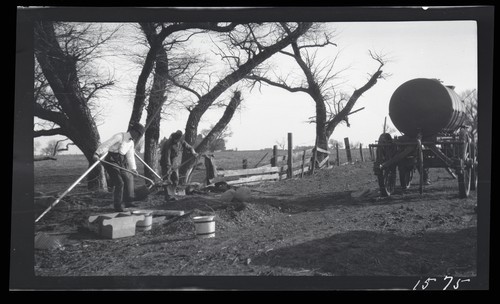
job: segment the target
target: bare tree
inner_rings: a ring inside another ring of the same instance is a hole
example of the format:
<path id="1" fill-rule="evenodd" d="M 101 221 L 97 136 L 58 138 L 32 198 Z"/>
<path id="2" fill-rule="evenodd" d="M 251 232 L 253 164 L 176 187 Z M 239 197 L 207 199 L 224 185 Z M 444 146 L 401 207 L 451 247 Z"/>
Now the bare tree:
<path id="1" fill-rule="evenodd" d="M 475 140 L 477 141 L 478 136 L 477 132 L 478 122 L 477 108 L 478 104 L 477 95 L 477 90 L 467 90 L 460 94 L 461 99 L 464 101 L 466 107 L 467 123 L 471 128 L 471 133 Z"/>
<path id="2" fill-rule="evenodd" d="M 225 145 L 227 141 L 233 134 L 228 125 L 217 135 L 217 136 L 208 142 L 208 146 L 207 151 L 211 152 L 219 150 L 225 150 L 226 146 Z M 202 130 L 199 135 L 198 133 L 197 139 L 194 146 L 198 146 L 207 135 L 214 129 L 215 125 L 212 125 L 207 129 Z"/>
<path id="3" fill-rule="evenodd" d="M 280 140 L 275 141 L 276 145 L 278 146 L 280 150 L 285 150 L 286 145 L 286 141 L 284 137 Z"/>
<path id="4" fill-rule="evenodd" d="M 235 91 L 232 98 L 227 106 L 223 115 L 220 119 L 216 124 L 212 126 L 201 142 L 197 145 L 196 149 L 199 151 L 204 151 L 211 150 L 210 148 L 211 144 L 222 138 L 229 135 L 228 131 L 228 125 L 237 109 L 241 103 L 242 100 L 240 91 Z"/>
<path id="5" fill-rule="evenodd" d="M 99 48 L 114 36 L 115 31 L 108 33 L 90 24 L 79 24 L 57 23 L 49 21 L 36 21 L 34 28 L 36 65 L 35 72 L 35 116 L 42 120 L 50 122 L 50 128 L 35 130 L 34 137 L 40 136 L 63 135 L 68 137 L 83 153 L 89 162 L 89 167 L 93 160 L 93 155 L 100 142 L 100 138 L 92 111 L 93 107 L 93 101 L 99 92 L 115 83 L 110 77 L 106 79 L 95 73 L 96 69 L 92 61 L 99 57 Z M 99 166 L 88 175 L 88 187 L 92 189 L 107 187 L 103 168 Z"/>
<path id="6" fill-rule="evenodd" d="M 144 161 L 155 170 L 159 171 L 158 164 L 159 156 L 158 151 L 159 145 L 158 145 L 160 129 L 160 113 L 167 99 L 168 86 L 170 81 L 175 81 L 175 73 L 180 74 L 188 68 L 193 62 L 192 57 L 182 58 L 180 60 L 173 55 L 168 55 L 176 47 L 186 42 L 195 35 L 209 31 L 224 32 L 231 31 L 236 26 L 236 22 L 224 25 L 212 22 L 188 23 L 190 22 L 172 23 L 162 23 L 149 22 L 140 24 L 141 29 L 144 34 L 149 47 L 139 76 L 137 82 L 132 114 L 129 121 L 129 125 L 140 121 L 148 94 L 146 89 L 148 79 L 154 70 L 153 80 L 148 101 L 146 124 L 147 128 L 144 138 L 145 152 Z M 147 177 L 154 177 L 152 173 L 146 170 L 144 173 Z"/>
<path id="7" fill-rule="evenodd" d="M 255 24 L 247 24 L 239 26 L 235 30 L 228 33 L 227 39 L 223 41 L 226 46 L 224 50 L 219 47 L 219 54 L 222 59 L 226 61 L 229 67 L 229 72 L 223 77 L 203 95 L 193 89 L 181 84 L 176 84 L 180 87 L 187 90 L 196 96 L 197 102 L 191 109 L 186 125 L 185 134 L 185 140 L 191 144 L 195 142 L 197 135 L 197 130 L 199 122 L 204 113 L 211 107 L 221 94 L 233 85 L 244 78 L 249 73 L 270 57 L 284 48 L 306 32 L 310 27 L 312 23 L 297 23 L 292 30 L 286 31 L 282 28 L 278 31 L 273 31 L 273 28 L 264 26 L 260 27 Z M 195 163 L 188 151 L 184 151 L 182 158 L 183 165 L 180 169 L 181 183 L 186 182 Z M 196 147 L 196 150 L 199 154 L 205 152 L 206 146 L 201 144 Z M 265 29 L 258 34 L 256 29 Z"/>
<path id="8" fill-rule="evenodd" d="M 331 148 L 335 148 L 337 144 L 339 148 L 339 149 L 343 149 L 344 147 L 344 143 L 343 141 L 339 141 L 335 139 L 331 138 L 330 138 L 328 142 Z"/>
<path id="9" fill-rule="evenodd" d="M 55 158 L 59 152 L 66 151 L 68 151 L 70 145 L 74 145 L 75 144 L 71 142 L 66 144 L 65 148 L 60 148 L 60 144 L 63 142 L 68 140 L 68 138 L 64 138 L 66 139 L 58 140 L 52 140 L 49 142 L 47 144 L 41 151 L 41 152 L 43 156 L 34 158 L 34 161 L 55 160 L 58 160 Z"/>
<path id="10" fill-rule="evenodd" d="M 300 92 L 308 94 L 315 101 L 315 117 L 311 118 L 316 125 L 316 145 L 323 149 L 328 149 L 328 140 L 338 124 L 344 122 L 349 126 L 348 117 L 361 109 L 353 111 L 352 109 L 361 95 L 375 85 L 378 79 L 388 76 L 381 71 L 385 63 L 384 56 L 370 51 L 369 55 L 379 63 L 378 69 L 369 75 L 369 79 L 361 88 L 357 89 L 350 95 L 337 90 L 342 72 L 348 68 L 335 70 L 338 57 L 338 53 L 329 60 L 325 61 L 318 58 L 318 49 L 338 46 L 331 41 L 334 37 L 334 32 L 323 30 L 324 24 L 314 24 L 312 30 L 298 40 L 291 43 L 291 51 L 281 49 L 280 53 L 293 59 L 298 65 L 303 75 L 301 79 L 297 80 L 289 76 L 269 75 L 272 71 L 256 70 L 246 78 L 253 81 L 253 85 L 262 83 L 281 88 L 293 93 Z M 326 155 L 319 153 L 318 160 L 322 160 Z M 282 23 L 283 28 L 289 32 L 287 24 Z"/>

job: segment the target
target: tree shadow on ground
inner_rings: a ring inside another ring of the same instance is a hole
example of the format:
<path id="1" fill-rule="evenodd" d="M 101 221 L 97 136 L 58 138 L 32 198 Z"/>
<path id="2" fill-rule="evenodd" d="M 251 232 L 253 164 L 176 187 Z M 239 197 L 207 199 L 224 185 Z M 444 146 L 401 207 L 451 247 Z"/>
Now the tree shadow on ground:
<path id="1" fill-rule="evenodd" d="M 405 192 L 399 191 L 388 197 L 383 197 L 379 195 L 379 189 L 368 189 L 370 193 L 366 196 L 356 197 L 351 196 L 352 191 L 344 191 L 318 194 L 314 195 L 294 197 L 284 196 L 285 197 L 273 196 L 257 196 L 248 202 L 258 204 L 266 204 L 274 207 L 285 213 L 295 214 L 303 212 L 318 211 L 322 211 L 329 208 L 337 206 L 378 205 L 384 205 L 403 204 L 415 201 L 428 201 L 456 199 L 456 195 L 437 189 L 429 190 L 420 195 L 417 190 L 412 191 L 406 190 Z"/>
<path id="2" fill-rule="evenodd" d="M 253 264 L 277 267 L 295 268 L 299 271 L 307 271 L 313 275 L 352 276 L 419 276 L 470 275 L 476 276 L 476 267 L 477 235 L 476 228 L 469 228 L 447 233 L 441 232 L 430 232 L 423 235 L 409 237 L 386 233 L 379 233 L 367 231 L 355 231 L 334 235 L 326 238 L 314 240 L 292 246 L 269 251 L 252 259 Z"/>
<path id="3" fill-rule="evenodd" d="M 321 211 L 333 206 L 346 205 L 352 205 L 351 191 L 343 191 L 341 192 L 336 192 L 306 196 L 298 197 L 288 197 L 280 199 L 276 197 L 257 197 L 249 201 L 249 202 L 257 204 L 266 204 L 279 209 L 281 212 L 293 214 L 312 211 Z"/>

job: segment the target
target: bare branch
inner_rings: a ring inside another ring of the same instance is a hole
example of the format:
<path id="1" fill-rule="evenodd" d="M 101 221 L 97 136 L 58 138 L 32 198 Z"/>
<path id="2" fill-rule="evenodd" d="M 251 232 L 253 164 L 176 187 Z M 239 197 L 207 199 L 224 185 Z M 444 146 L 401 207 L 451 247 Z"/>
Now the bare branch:
<path id="1" fill-rule="evenodd" d="M 66 124 L 67 120 L 66 116 L 62 113 L 49 110 L 43 108 L 40 104 L 36 103 L 35 104 L 34 111 L 34 115 L 39 118 L 57 123 L 58 125 L 62 127 Z"/>
<path id="2" fill-rule="evenodd" d="M 363 108 L 358 109 L 347 114 L 348 115 L 350 115 L 358 112 L 364 109 L 366 107 L 361 107 Z"/>
<path id="3" fill-rule="evenodd" d="M 167 76 L 167 79 L 171 81 L 174 85 L 189 92 L 193 94 L 199 99 L 201 98 L 201 94 L 200 94 L 193 89 L 192 89 L 188 86 L 183 85 L 178 83 L 173 77 L 169 76 Z"/>
<path id="4" fill-rule="evenodd" d="M 64 129 L 62 128 L 54 128 L 56 129 L 40 130 L 35 130 L 34 133 L 34 138 L 44 136 L 62 135 L 66 135 Z"/>
<path id="5" fill-rule="evenodd" d="M 264 82 L 270 85 L 284 89 L 290 92 L 303 92 L 308 93 L 308 89 L 307 88 L 299 87 L 291 87 L 284 83 L 275 82 L 267 78 L 255 75 L 249 75 L 244 78 L 254 80 L 257 82 Z"/>
<path id="6" fill-rule="evenodd" d="M 115 84 L 114 81 L 110 81 L 105 83 L 99 83 L 97 82 L 90 84 L 94 86 L 93 87 L 86 97 L 86 101 L 88 102 L 92 99 L 96 92 L 107 87 L 112 86 Z"/>
<path id="7" fill-rule="evenodd" d="M 289 52 L 285 51 L 281 50 L 283 51 L 278 52 L 288 56 L 295 58 L 295 55 Z"/>
<path id="8" fill-rule="evenodd" d="M 57 152 L 66 151 L 70 150 L 69 149 L 70 144 L 71 145 L 75 145 L 74 143 L 70 142 L 71 143 L 67 143 L 65 148 L 57 149 Z"/>

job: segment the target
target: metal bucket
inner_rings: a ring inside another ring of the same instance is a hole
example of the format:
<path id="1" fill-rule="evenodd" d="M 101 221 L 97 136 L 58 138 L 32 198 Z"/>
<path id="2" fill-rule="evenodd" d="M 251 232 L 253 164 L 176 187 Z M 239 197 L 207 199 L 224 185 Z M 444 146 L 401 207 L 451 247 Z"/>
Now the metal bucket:
<path id="1" fill-rule="evenodd" d="M 137 222 L 136 226 L 136 230 L 139 232 L 148 231 L 152 229 L 152 211 L 138 210 L 132 212 L 133 215 L 144 215 L 144 220 L 140 221 Z"/>
<path id="2" fill-rule="evenodd" d="M 195 225 L 196 235 L 201 238 L 210 238 L 215 237 L 215 221 L 214 219 L 215 215 L 211 215 L 213 216 L 197 216 L 192 218 L 194 222 Z"/>

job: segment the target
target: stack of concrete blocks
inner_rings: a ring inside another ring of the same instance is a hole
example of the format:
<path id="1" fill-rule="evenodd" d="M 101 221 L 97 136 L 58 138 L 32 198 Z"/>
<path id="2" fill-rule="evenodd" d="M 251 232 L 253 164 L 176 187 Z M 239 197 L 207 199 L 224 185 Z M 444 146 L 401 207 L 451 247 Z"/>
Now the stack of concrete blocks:
<path id="1" fill-rule="evenodd" d="M 118 213 L 114 213 L 95 215 L 89 217 L 88 222 L 89 229 L 97 233 L 105 238 L 112 239 L 127 237 L 135 235 L 137 222 L 146 220 L 144 214 L 139 215 L 131 214 L 131 212 L 120 212 Z"/>

